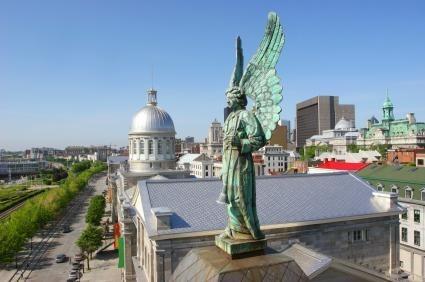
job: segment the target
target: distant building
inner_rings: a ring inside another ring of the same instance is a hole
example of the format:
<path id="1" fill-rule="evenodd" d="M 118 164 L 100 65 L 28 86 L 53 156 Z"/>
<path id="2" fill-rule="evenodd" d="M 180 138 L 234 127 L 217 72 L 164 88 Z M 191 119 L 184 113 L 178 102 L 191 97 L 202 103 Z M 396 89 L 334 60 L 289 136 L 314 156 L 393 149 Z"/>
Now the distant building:
<path id="1" fill-rule="evenodd" d="M 291 134 L 292 130 L 291 128 L 291 124 L 290 120 L 281 120 L 281 125 L 286 126 L 287 134 L 287 141 L 288 143 L 291 142 Z"/>
<path id="2" fill-rule="evenodd" d="M 177 168 L 183 170 L 190 170 L 191 165 L 194 159 L 201 155 L 198 153 L 187 153 L 180 156 L 180 157 L 177 162 Z"/>
<path id="3" fill-rule="evenodd" d="M 48 162 L 43 160 L 6 160 L 4 161 L 0 161 L 0 177 L 4 178 L 9 177 L 20 175 L 32 174 L 40 172 L 40 170 L 48 168 Z"/>
<path id="4" fill-rule="evenodd" d="M 190 166 L 191 173 L 197 178 L 211 178 L 214 176 L 213 173 L 213 165 L 214 163 L 212 158 L 210 158 L 204 154 L 200 154 L 200 155 L 193 159 Z"/>
<path id="5" fill-rule="evenodd" d="M 414 113 L 408 113 L 405 119 L 395 119 L 393 111 L 394 107 L 389 97 L 387 96 L 382 107 L 382 119 L 380 123 L 374 116 L 368 120 L 368 127 L 360 129 L 361 135 L 357 141 L 358 145 L 363 146 L 386 145 L 393 149 L 400 148 L 425 148 L 425 122 L 417 122 Z"/>
<path id="6" fill-rule="evenodd" d="M 305 141 L 312 136 L 320 134 L 324 130 L 334 129 L 336 124 L 343 116 L 348 120 L 355 121 L 355 105 L 345 105 L 339 104 L 339 96 L 317 96 L 299 103 L 296 106 L 296 145 L 299 149 L 305 145 Z M 354 121 L 352 126 L 355 127 Z"/>
<path id="7" fill-rule="evenodd" d="M 400 246 L 400 266 L 401 270 L 409 274 L 409 281 L 425 281 L 425 181 L 425 168 L 421 167 L 416 167 L 396 165 L 379 165 L 373 164 L 358 172 L 358 175 L 369 182 L 376 190 L 380 191 L 391 192 L 399 195 L 399 203 L 407 209 L 400 217 L 400 226 L 399 230 Z"/>
<path id="8" fill-rule="evenodd" d="M 263 157 L 264 167 L 264 175 L 273 175 L 280 174 L 288 170 L 288 162 L 289 154 L 284 150 L 283 146 L 275 145 L 266 145 L 259 150 Z"/>
<path id="9" fill-rule="evenodd" d="M 271 145 L 277 145 L 281 146 L 285 149 L 287 149 L 288 144 L 287 135 L 287 129 L 286 125 L 280 125 L 278 124 L 275 129 L 272 133 L 272 135 L 268 143 Z"/>
<path id="10" fill-rule="evenodd" d="M 213 157 L 215 156 L 222 155 L 223 139 L 223 129 L 221 123 L 216 120 L 218 119 L 215 119 L 211 124 L 208 131 L 208 136 L 205 143 L 201 145 L 200 152 L 205 154 L 209 157 Z"/>
<path id="11" fill-rule="evenodd" d="M 400 148 L 398 149 L 391 149 L 387 150 L 387 161 L 390 165 L 392 163 L 397 164 L 416 164 L 417 162 L 417 156 L 425 153 L 425 148 L 421 149 Z"/>
<path id="12" fill-rule="evenodd" d="M 92 155 L 97 152 L 97 160 L 104 161 L 106 162 L 108 156 L 112 155 L 112 150 L 110 146 L 92 146 L 88 147 L 82 146 L 69 146 L 65 148 L 65 156 L 70 157 L 77 159 L 82 158 L 80 159 L 86 158 L 87 160 L 87 155 Z"/>
<path id="13" fill-rule="evenodd" d="M 360 134 L 357 129 L 353 127 L 354 122 L 347 120 L 343 117 L 342 117 L 335 126 L 335 129 L 323 130 L 321 135 L 316 135 L 312 136 L 305 141 L 305 147 L 314 146 L 325 146 L 334 154 L 340 154 L 342 155 L 347 153 L 350 145 L 356 145 L 356 141 Z"/>
<path id="14" fill-rule="evenodd" d="M 50 156 L 50 157 L 63 156 L 64 152 L 65 151 L 53 148 L 42 147 L 40 148 L 30 148 L 32 149 L 26 151 L 26 156 L 24 156 L 28 159 L 44 159 Z"/>

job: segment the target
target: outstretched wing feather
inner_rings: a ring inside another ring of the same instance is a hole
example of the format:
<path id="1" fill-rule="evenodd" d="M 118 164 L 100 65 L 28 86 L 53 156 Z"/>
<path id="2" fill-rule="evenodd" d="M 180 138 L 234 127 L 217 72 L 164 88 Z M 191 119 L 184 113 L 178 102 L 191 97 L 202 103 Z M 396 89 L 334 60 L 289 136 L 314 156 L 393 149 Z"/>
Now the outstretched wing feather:
<path id="1" fill-rule="evenodd" d="M 243 92 L 255 102 L 255 113 L 265 133 L 266 139 L 270 139 L 272 131 L 276 128 L 276 124 L 280 117 L 281 108 L 279 105 L 282 99 L 282 87 L 279 78 L 276 73 L 275 67 L 281 52 L 284 42 L 284 37 L 283 30 L 278 17 L 275 13 L 270 13 L 267 24 L 265 34 L 256 53 L 250 61 L 246 70 L 241 80 L 240 86 Z"/>

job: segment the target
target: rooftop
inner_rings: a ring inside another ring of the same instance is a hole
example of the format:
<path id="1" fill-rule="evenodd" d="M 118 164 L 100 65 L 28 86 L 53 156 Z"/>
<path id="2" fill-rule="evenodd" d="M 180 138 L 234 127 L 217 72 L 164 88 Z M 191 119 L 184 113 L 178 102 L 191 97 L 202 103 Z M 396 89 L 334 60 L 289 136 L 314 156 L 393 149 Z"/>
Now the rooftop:
<path id="1" fill-rule="evenodd" d="M 263 228 L 273 228 L 280 225 L 291 224 L 313 224 L 359 218 L 381 216 L 401 212 L 402 208 L 398 207 L 390 209 L 381 205 L 374 195 L 375 190 L 366 183 L 350 173 L 335 173 L 333 174 L 311 175 L 300 175 L 269 177 L 257 177 L 257 206 L 259 219 Z M 146 223 L 148 236 L 184 233 L 188 232 L 215 231 L 224 229 L 227 219 L 225 206 L 215 203 L 222 188 L 222 181 L 215 179 L 183 179 L 170 181 L 158 181 L 148 180 L 138 182 L 138 193 L 132 201 Z M 154 230 L 154 219 L 150 209 L 159 207 L 167 207 L 173 212 L 171 219 L 171 230 Z"/>

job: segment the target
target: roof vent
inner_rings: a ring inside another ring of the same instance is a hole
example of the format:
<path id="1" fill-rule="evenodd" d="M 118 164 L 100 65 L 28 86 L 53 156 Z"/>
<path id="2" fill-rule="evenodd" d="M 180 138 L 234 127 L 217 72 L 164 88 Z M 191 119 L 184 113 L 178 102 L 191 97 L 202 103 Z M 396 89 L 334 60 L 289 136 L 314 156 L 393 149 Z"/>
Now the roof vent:
<path id="1" fill-rule="evenodd" d="M 171 229 L 171 215 L 174 213 L 167 207 L 155 207 L 157 208 L 152 208 L 151 211 L 154 216 L 154 220 L 156 228 L 156 230 L 162 230 Z"/>

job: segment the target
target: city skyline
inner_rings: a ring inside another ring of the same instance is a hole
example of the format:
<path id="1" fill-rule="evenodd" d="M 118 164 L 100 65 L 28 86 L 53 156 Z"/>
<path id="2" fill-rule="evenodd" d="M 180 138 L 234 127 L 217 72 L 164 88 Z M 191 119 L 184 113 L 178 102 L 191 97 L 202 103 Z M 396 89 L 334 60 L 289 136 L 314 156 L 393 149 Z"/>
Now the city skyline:
<path id="1" fill-rule="evenodd" d="M 0 48 L 0 116 L 2 120 L 0 148 L 14 150 L 45 146 L 63 148 L 69 145 L 87 145 L 110 144 L 125 146 L 132 117 L 147 102 L 146 90 L 153 85 L 158 91 L 158 102 L 173 118 L 178 137 L 194 136 L 198 142 L 206 138 L 209 124 L 216 118 L 223 122 L 224 95 L 234 63 L 234 42 L 237 35 L 241 36 L 246 62 L 251 58 L 260 42 L 269 10 L 275 10 L 280 17 L 286 36 L 286 43 L 277 70 L 283 84 L 282 119 L 294 120 L 296 103 L 318 95 L 335 95 L 348 104 L 356 104 L 356 127 L 364 127 L 368 118 L 374 114 L 379 120 L 387 89 L 395 107 L 395 118 L 404 118 L 408 112 L 414 112 L 418 121 L 425 121 L 425 114 L 421 108 L 425 83 L 425 60 L 421 51 L 425 39 L 425 20 L 421 13 L 425 7 L 424 2 L 416 1 L 401 4 L 396 1 L 383 1 L 371 3 L 364 1 L 307 3 L 297 4 L 292 1 L 276 4 L 270 1 L 252 4 L 216 2 L 212 3 L 141 3 L 130 1 L 118 4 L 110 2 L 85 2 L 61 3 L 45 1 L 43 5 L 34 2 L 21 6 L 15 3 L 0 3 L 0 36 L 4 39 Z"/>

